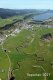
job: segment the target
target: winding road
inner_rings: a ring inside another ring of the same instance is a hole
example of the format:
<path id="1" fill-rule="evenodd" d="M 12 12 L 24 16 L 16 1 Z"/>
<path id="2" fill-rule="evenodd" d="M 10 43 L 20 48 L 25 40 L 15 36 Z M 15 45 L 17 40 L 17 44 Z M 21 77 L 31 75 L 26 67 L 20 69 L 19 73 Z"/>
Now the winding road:
<path id="1" fill-rule="evenodd" d="M 9 56 L 8 53 L 5 52 L 6 57 L 7 56 L 9 63 L 8 75 L 8 80 L 10 80 L 11 74 L 11 61 Z M 4 49 L 3 45 L 4 41 L 2 43 L 1 41 L 1 45 L 3 52 L 4 50 Z"/>

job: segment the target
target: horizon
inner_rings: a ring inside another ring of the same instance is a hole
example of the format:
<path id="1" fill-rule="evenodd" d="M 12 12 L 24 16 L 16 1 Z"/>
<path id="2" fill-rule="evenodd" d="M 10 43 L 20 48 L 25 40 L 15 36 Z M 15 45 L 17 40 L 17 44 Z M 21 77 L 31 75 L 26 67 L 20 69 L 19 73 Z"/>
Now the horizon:
<path id="1" fill-rule="evenodd" d="M 0 9 L 4 9 L 15 10 L 53 10 L 53 9 L 41 9 L 29 8 L 21 8 L 23 9 L 19 8 L 15 9 L 16 8 L 8 8 L 0 7 Z"/>
<path id="2" fill-rule="evenodd" d="M 16 0 L 12 1 L 14 0 L 6 0 L 8 1 L 4 0 L 5 1 L 1 0 L 0 3 L 0 8 L 11 9 L 48 9 L 53 10 L 53 1 L 51 0 L 36 0 L 38 1 L 34 0 L 33 1 L 31 0 L 26 0 L 28 1 L 22 0 L 18 0 L 20 1 Z M 50 6 L 49 7 L 49 5 L 50 5 Z"/>

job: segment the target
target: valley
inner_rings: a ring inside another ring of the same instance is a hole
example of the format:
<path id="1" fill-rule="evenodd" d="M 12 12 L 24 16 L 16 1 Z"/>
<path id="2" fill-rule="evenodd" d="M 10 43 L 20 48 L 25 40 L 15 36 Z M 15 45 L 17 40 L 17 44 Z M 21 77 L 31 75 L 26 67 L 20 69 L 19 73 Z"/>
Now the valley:
<path id="1" fill-rule="evenodd" d="M 4 19 L 0 19 L 0 80 L 52 80 L 53 76 L 53 16 L 52 19 L 49 15 L 49 18 L 46 19 L 41 22 L 41 19 L 40 22 L 36 20 L 31 20 L 33 19 L 32 16 L 34 15 L 31 15 L 33 13 L 34 14 L 35 12 L 35 15 L 39 16 L 40 13 L 42 16 L 43 11 L 42 13 L 42 11 L 40 12 L 38 10 L 38 12 L 34 10 L 24 10 L 24 12 L 25 14 L 23 15 L 23 11 L 19 14 L 22 14 L 22 15 L 17 15 L 17 13 L 14 17 L 14 15 L 10 17 Z M 27 15 L 28 16 L 26 19 L 25 20 L 26 13 L 27 11 Z M 30 15 L 29 17 L 28 15 L 29 15 L 30 13 Z"/>

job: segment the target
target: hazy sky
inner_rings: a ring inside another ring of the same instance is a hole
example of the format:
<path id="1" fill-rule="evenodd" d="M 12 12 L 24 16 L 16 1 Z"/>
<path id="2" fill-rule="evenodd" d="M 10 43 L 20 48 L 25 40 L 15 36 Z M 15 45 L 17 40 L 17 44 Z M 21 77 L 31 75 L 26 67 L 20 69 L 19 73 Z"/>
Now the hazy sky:
<path id="1" fill-rule="evenodd" d="M 53 0 L 0 0 L 0 8 L 5 8 L 18 9 L 53 9 Z"/>

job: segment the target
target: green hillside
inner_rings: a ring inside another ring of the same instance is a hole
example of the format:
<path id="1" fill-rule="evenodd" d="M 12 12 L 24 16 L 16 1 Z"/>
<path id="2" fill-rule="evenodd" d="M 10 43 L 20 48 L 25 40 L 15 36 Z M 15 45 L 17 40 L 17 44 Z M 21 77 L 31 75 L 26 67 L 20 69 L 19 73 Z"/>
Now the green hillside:
<path id="1" fill-rule="evenodd" d="M 52 80 L 53 78 L 53 67 L 51 66 L 51 62 L 53 62 L 53 43 L 52 39 L 48 40 L 44 40 L 40 39 L 43 34 L 51 33 L 53 36 L 53 28 L 46 28 L 38 27 L 34 26 L 33 29 L 25 29 L 21 30 L 21 32 L 17 34 L 15 35 L 17 36 L 12 37 L 14 36 L 10 36 L 3 42 L 5 43 L 1 46 L 0 47 L 1 52 L 0 55 L 1 62 L 0 63 L 0 69 L 2 66 L 2 69 L 6 72 L 2 72 L 2 74 L 0 71 L 0 77 L 2 80 L 6 80 L 7 79 L 7 75 L 11 73 L 9 73 L 7 72 L 9 67 L 12 69 L 12 73 L 15 78 L 15 80 Z M 44 76 L 44 74 L 45 73 L 48 75 Z M 36 75 L 31 75 L 34 74 Z M 3 78 L 1 77 L 4 76 Z M 2 48 L 3 45 L 3 49 Z"/>

